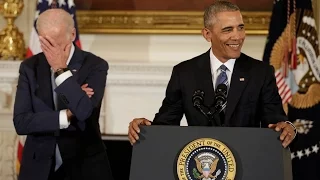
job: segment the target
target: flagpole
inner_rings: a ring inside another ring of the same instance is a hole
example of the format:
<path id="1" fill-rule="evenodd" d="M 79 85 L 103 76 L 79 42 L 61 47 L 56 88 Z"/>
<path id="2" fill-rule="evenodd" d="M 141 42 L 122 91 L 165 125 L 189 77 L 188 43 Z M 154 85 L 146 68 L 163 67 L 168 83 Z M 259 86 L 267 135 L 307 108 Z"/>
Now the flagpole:
<path id="1" fill-rule="evenodd" d="M 51 3 L 51 8 L 57 8 L 58 6 L 58 4 L 56 0 L 53 0 L 52 5 Z"/>

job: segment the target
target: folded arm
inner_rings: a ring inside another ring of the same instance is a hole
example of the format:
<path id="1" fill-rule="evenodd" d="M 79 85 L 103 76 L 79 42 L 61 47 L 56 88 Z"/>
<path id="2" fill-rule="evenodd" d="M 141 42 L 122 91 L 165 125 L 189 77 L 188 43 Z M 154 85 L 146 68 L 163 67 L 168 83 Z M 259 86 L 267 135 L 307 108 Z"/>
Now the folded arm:
<path id="1" fill-rule="evenodd" d="M 101 101 L 103 97 L 106 84 L 106 78 L 108 69 L 108 65 L 106 61 L 102 61 L 101 63 L 97 64 L 92 68 L 90 73 L 85 82 L 88 86 L 94 90 L 94 95 L 91 96 L 91 98 L 87 95 L 85 91 L 82 90 L 81 85 L 77 81 L 72 75 L 70 71 L 68 71 L 60 75 L 61 77 L 65 74 L 69 74 L 68 78 L 61 82 L 59 82 L 59 75 L 56 79 L 57 87 L 55 91 L 75 117 L 80 121 L 86 120 L 91 114 L 94 108 L 98 106 Z"/>

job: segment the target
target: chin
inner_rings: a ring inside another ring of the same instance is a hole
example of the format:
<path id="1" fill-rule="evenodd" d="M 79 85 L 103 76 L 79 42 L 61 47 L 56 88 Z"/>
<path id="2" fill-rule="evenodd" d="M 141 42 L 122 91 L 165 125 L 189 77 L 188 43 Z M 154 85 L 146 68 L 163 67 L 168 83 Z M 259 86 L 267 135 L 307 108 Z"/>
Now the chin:
<path id="1" fill-rule="evenodd" d="M 239 53 L 232 53 L 230 57 L 230 59 L 236 59 L 240 57 L 241 53 L 242 52 L 237 52 Z"/>

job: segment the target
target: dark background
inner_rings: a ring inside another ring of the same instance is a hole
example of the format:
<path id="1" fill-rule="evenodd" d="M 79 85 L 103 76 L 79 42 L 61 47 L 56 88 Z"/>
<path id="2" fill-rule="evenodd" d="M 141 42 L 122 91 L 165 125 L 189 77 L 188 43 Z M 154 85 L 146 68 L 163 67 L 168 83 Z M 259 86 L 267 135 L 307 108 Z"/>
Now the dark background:
<path id="1" fill-rule="evenodd" d="M 113 140 L 104 140 L 104 142 L 106 146 L 111 168 L 113 174 L 114 180 L 127 180 L 130 178 L 129 177 L 131 158 L 132 147 L 129 141 Z"/>

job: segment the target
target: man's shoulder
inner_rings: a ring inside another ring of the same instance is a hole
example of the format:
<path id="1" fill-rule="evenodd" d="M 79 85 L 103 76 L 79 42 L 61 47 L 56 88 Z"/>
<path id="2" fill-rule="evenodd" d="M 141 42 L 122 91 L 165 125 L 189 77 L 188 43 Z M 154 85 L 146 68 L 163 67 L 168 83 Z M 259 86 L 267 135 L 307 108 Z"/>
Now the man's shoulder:
<path id="1" fill-rule="evenodd" d="M 81 50 L 86 58 L 89 58 L 91 63 L 107 63 L 107 61 L 101 57 L 94 54 L 94 53 L 87 51 Z"/>
<path id="2" fill-rule="evenodd" d="M 109 67 L 108 66 L 108 62 L 104 59 L 103 58 L 96 55 L 91 52 L 82 50 L 80 51 L 82 52 L 85 59 L 87 60 L 84 62 L 94 66 L 95 65 L 100 65 Z"/>
<path id="3" fill-rule="evenodd" d="M 257 70 L 262 68 L 263 69 L 268 69 L 272 66 L 265 62 L 263 62 L 263 61 L 252 57 L 244 53 L 241 53 L 241 55 L 239 59 L 240 61 L 240 59 L 244 61 L 246 62 L 244 63 L 246 63 L 252 67 L 254 68 L 251 68 Z"/>
<path id="4" fill-rule="evenodd" d="M 32 56 L 28 57 L 21 62 L 21 66 L 25 66 L 30 68 L 34 67 L 38 64 L 40 59 L 43 57 L 44 57 L 44 53 L 41 52 L 41 53 L 36 54 Z"/>

